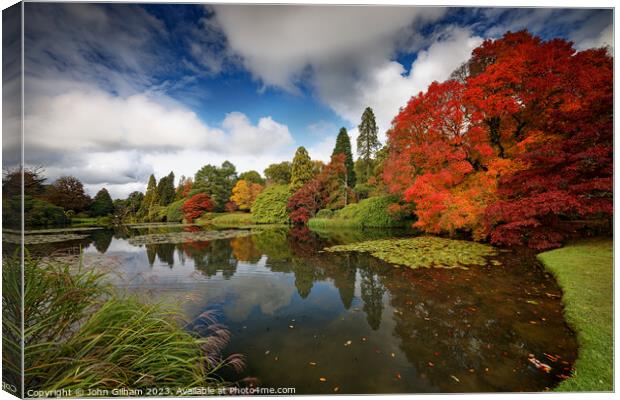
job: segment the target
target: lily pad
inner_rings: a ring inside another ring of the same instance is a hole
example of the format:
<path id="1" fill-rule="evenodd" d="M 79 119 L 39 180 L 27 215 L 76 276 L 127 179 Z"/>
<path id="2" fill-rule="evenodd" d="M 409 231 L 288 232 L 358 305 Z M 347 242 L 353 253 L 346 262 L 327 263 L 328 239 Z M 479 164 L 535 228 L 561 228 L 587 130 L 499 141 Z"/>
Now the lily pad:
<path id="1" fill-rule="evenodd" d="M 40 234 L 42 235 L 28 234 L 24 235 L 24 245 L 31 245 L 62 242 L 74 240 L 79 240 L 84 239 L 89 236 L 84 234 L 66 233 L 68 234 Z M 16 244 L 20 244 L 22 236 L 8 233 L 3 233 L 3 241 L 9 243 Z"/>
<path id="2" fill-rule="evenodd" d="M 422 236 L 413 238 L 376 240 L 329 247 L 323 250 L 330 252 L 366 252 L 380 259 L 393 264 L 407 266 L 411 268 L 458 268 L 465 269 L 469 266 L 478 265 L 485 265 L 489 263 L 488 258 L 498 254 L 498 250 L 489 245 L 468 241 L 447 239 L 429 236 Z"/>
<path id="3" fill-rule="evenodd" d="M 151 234 L 136 236 L 129 239 L 129 243 L 133 245 L 160 244 L 166 243 L 175 244 L 184 243 L 190 241 L 204 241 L 233 238 L 238 237 L 248 236 L 252 234 L 252 232 L 248 230 L 212 230 L 210 231 L 186 232 L 173 232 L 157 234 Z"/>

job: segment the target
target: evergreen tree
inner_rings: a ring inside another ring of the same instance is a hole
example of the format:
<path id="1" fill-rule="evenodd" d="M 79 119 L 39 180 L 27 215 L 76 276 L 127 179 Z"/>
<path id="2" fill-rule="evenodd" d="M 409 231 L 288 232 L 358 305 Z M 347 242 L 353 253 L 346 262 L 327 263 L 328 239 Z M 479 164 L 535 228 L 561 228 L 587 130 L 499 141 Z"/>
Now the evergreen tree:
<path id="1" fill-rule="evenodd" d="M 150 175 L 149 179 L 146 192 L 142 201 L 138 215 L 139 219 L 145 219 L 151 214 L 150 210 L 159 204 L 159 195 L 157 189 L 157 184 L 154 175 Z"/>
<path id="2" fill-rule="evenodd" d="M 232 190 L 237 180 L 237 175 L 235 166 L 228 161 L 224 161 L 219 168 L 212 165 L 205 165 L 196 173 L 192 189 L 189 194 L 192 196 L 199 193 L 204 193 L 209 195 L 215 206 L 215 211 L 223 211 L 226 203 L 232 194 Z"/>
<path id="3" fill-rule="evenodd" d="M 103 216 L 111 214 L 114 210 L 114 205 L 110 195 L 106 188 L 102 188 L 96 195 L 91 206 L 91 211 L 93 216 Z"/>
<path id="4" fill-rule="evenodd" d="M 342 127 L 339 132 L 333 152 L 332 157 L 337 154 L 344 154 L 345 158 L 345 166 L 347 171 L 346 178 L 345 187 L 354 187 L 356 183 L 356 177 L 351 149 L 350 137 L 349 136 L 346 129 Z"/>
<path id="5" fill-rule="evenodd" d="M 264 171 L 268 184 L 282 184 L 287 185 L 290 183 L 291 173 L 291 163 L 287 161 L 283 162 L 269 165 Z"/>
<path id="6" fill-rule="evenodd" d="M 170 172 L 170 174 L 166 176 L 161 178 L 157 186 L 157 190 L 159 198 L 159 205 L 166 206 L 173 202 L 175 197 L 174 176 L 174 172 Z"/>
<path id="7" fill-rule="evenodd" d="M 251 171 L 244 172 L 239 175 L 238 179 L 240 180 L 244 180 L 248 182 L 263 185 L 265 185 L 265 181 L 258 172 L 254 170 L 249 170 Z"/>
<path id="8" fill-rule="evenodd" d="M 302 146 L 297 149 L 294 157 L 291 170 L 291 178 L 290 187 L 292 193 L 296 191 L 313 178 L 313 164 L 306 149 Z"/>
<path id="9" fill-rule="evenodd" d="M 366 182 L 372 174 L 373 164 L 373 159 L 381 145 L 378 139 L 378 129 L 373 110 L 368 106 L 363 113 L 361 122 L 358 127 L 359 133 L 357 140 L 357 152 L 363 164 L 364 177 L 360 177 L 362 182 Z"/>

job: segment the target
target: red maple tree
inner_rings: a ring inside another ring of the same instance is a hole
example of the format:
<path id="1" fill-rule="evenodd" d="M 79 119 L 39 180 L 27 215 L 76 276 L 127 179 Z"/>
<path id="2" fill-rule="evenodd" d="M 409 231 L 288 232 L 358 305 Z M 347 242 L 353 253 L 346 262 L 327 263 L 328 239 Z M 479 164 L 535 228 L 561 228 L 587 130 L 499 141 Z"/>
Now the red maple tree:
<path id="1" fill-rule="evenodd" d="M 183 213 L 186 220 L 191 223 L 206 212 L 213 210 L 215 205 L 210 196 L 204 193 L 198 193 L 193 196 L 183 203 L 181 209 Z"/>

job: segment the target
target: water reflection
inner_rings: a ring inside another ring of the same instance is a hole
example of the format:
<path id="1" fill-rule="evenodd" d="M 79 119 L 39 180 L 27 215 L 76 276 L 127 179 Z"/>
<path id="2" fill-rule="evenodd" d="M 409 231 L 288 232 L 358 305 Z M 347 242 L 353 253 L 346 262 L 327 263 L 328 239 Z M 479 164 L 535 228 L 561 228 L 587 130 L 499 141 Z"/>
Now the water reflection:
<path id="1" fill-rule="evenodd" d="M 233 333 L 230 351 L 244 353 L 248 359 L 249 374 L 258 378 L 266 386 L 295 386 L 299 393 L 331 393 L 335 384 L 342 393 L 459 392 L 476 391 L 537 391 L 552 386 L 569 371 L 576 354 L 576 341 L 563 320 L 559 289 L 555 281 L 538 266 L 532 254 L 516 252 L 503 253 L 498 257 L 502 264 L 459 270 L 397 268 L 365 254 L 324 253 L 320 250 L 332 244 L 404 234 L 390 231 L 316 233 L 304 228 L 262 230 L 254 235 L 225 240 L 132 246 L 126 240 L 130 235 L 166 232 L 171 230 L 146 229 L 117 231 L 97 231 L 81 244 L 86 248 L 85 258 L 115 259 L 117 267 L 112 278 L 120 288 L 161 301 L 180 298 L 184 310 L 190 320 L 209 310 L 218 310 Z M 549 374 L 536 369 L 528 360 L 530 353 L 553 368 Z M 319 381 L 320 376 L 327 376 L 329 385 Z"/>

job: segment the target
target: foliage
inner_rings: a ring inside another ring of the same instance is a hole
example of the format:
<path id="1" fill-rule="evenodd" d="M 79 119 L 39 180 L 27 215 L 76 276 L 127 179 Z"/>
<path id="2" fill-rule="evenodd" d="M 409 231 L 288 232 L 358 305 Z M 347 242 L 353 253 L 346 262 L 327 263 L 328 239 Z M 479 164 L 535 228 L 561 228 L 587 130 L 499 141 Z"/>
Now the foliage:
<path id="1" fill-rule="evenodd" d="M 393 215 L 390 211 L 390 207 L 395 203 L 396 199 L 392 196 L 382 196 L 380 197 L 373 197 L 362 200 L 358 203 L 354 203 L 334 212 L 331 216 L 323 211 L 330 211 L 328 210 L 321 210 L 317 213 L 315 218 L 311 219 L 308 223 L 311 228 L 322 227 L 348 227 L 371 228 L 378 228 L 401 227 L 407 223 L 403 215 Z"/>
<path id="2" fill-rule="evenodd" d="M 199 193 L 192 196 L 192 197 L 185 201 L 181 208 L 182 211 L 186 220 L 191 223 L 192 222 L 206 212 L 211 211 L 215 208 L 214 202 L 212 200 L 210 196 L 204 193 Z"/>
<path id="3" fill-rule="evenodd" d="M 344 161 L 345 167 L 347 172 L 345 176 L 346 178 L 345 185 L 349 187 L 354 187 L 356 183 L 356 176 L 354 168 L 353 158 L 351 150 L 350 138 L 347 132 L 346 128 L 342 127 L 340 130 L 336 140 L 336 143 L 332 153 L 332 157 L 337 154 L 343 154 L 345 157 Z"/>
<path id="4" fill-rule="evenodd" d="M 130 193 L 127 198 L 126 201 L 126 206 L 127 208 L 130 213 L 137 213 L 139 210 L 142 204 L 144 198 L 144 194 L 138 191 L 133 191 L 135 192 Z"/>
<path id="5" fill-rule="evenodd" d="M 239 210 L 239 208 L 237 204 L 233 201 L 229 201 L 225 203 L 224 210 L 226 212 L 231 213 Z M 234 191 L 234 188 L 233 189 Z"/>
<path id="6" fill-rule="evenodd" d="M 16 169 L 3 171 L 3 179 L 2 183 L 3 197 L 6 198 L 20 195 L 22 190 L 22 181 L 23 183 L 24 195 L 27 196 L 38 197 L 43 195 L 45 190 L 44 183 L 46 180 L 43 169 L 38 167 L 33 168 Z M 22 170 L 23 172 L 23 181 L 22 178 Z"/>
<path id="7" fill-rule="evenodd" d="M 320 209 L 316 214 L 316 218 L 323 219 L 329 219 L 334 217 L 334 213 L 332 210 L 328 209 Z"/>
<path id="8" fill-rule="evenodd" d="M 574 366 L 573 377 L 562 382 L 556 389 L 560 391 L 613 391 L 613 244 L 611 239 L 590 239 L 569 244 L 563 248 L 539 254 L 538 257 L 548 270 L 553 273 L 562 289 L 563 295 L 562 299 L 565 307 L 565 316 L 568 322 L 576 332 L 580 347 L 578 358 Z"/>
<path id="9" fill-rule="evenodd" d="M 487 245 L 469 241 L 455 240 L 429 236 L 400 239 L 388 239 L 333 246 L 324 250 L 331 252 L 346 252 L 351 251 L 366 252 L 389 263 L 407 266 L 411 268 L 465 268 L 474 265 L 485 265 L 489 263 L 489 258 L 498 253 L 493 247 Z"/>
<path id="10" fill-rule="evenodd" d="M 51 185 L 47 189 L 45 195 L 45 200 L 52 204 L 63 208 L 66 210 L 71 210 L 75 212 L 80 212 L 86 210 L 90 204 L 91 200 L 89 196 L 85 193 L 83 185 L 78 179 L 72 176 L 64 176 L 59 178 Z"/>
<path id="11" fill-rule="evenodd" d="M 391 192 L 416 205 L 417 226 L 427 232 L 456 234 L 460 230 L 471 232 L 475 240 L 490 237 L 495 244 L 526 244 L 539 249 L 558 246 L 571 228 L 570 221 L 592 218 L 610 218 L 611 212 L 612 130 L 611 58 L 602 50 L 588 50 L 576 54 L 569 43 L 562 40 L 542 41 L 526 32 L 505 34 L 501 39 L 486 42 L 474 51 L 466 69 L 470 74 L 467 78 L 431 84 L 427 91 L 413 97 L 395 119 L 388 135 L 388 155 L 383 166 L 383 178 Z"/>
<path id="12" fill-rule="evenodd" d="M 262 190 L 263 186 L 257 183 L 253 183 L 242 179 L 239 179 L 236 184 L 232 190 L 232 195 L 229 199 L 234 202 L 240 210 L 244 211 L 248 211 L 251 209 L 252 205 Z"/>
<path id="13" fill-rule="evenodd" d="M 332 157 L 331 162 L 323 169 L 319 175 L 307 183 L 294 193 L 289 199 L 287 203 L 287 208 L 291 221 L 295 224 L 305 224 L 322 208 L 339 208 L 347 204 L 352 195 L 352 191 L 346 186 L 346 169 L 344 161 L 345 159 L 345 154 L 337 154 Z"/>
<path id="14" fill-rule="evenodd" d="M 240 369 L 244 365 L 238 355 L 222 360 L 220 353 L 229 333 L 206 320 L 211 329 L 203 332 L 203 337 L 199 337 L 177 325 L 179 315 L 158 305 L 145 305 L 132 298 L 122 299 L 113 294 L 101 282 L 102 275 L 94 271 L 55 262 L 42 262 L 27 257 L 24 263 L 25 291 L 23 302 L 25 359 L 25 386 L 32 390 L 83 389 L 95 388 L 104 389 L 120 388 L 133 389 L 172 385 L 183 388 L 211 383 L 217 385 L 222 383 L 215 373 L 225 364 Z M 21 265 L 18 257 L 3 259 L 3 305 L 13 305 L 3 309 L 3 339 L 6 344 L 3 360 L 9 368 L 15 367 L 14 349 L 18 349 L 20 327 L 15 324 L 21 317 L 21 292 L 19 287 L 5 280 L 20 273 Z"/>
<path id="15" fill-rule="evenodd" d="M 265 185 L 265 181 L 258 172 L 254 170 L 252 170 L 241 173 L 238 178 L 240 180 L 244 180 L 250 183 L 258 184 L 263 186 Z"/>
<path id="16" fill-rule="evenodd" d="M 202 167 L 195 175 L 193 186 L 190 194 L 194 195 L 198 193 L 204 193 L 209 195 L 213 202 L 216 210 L 220 211 L 224 210 L 225 203 L 228 201 L 232 193 L 232 190 L 237 180 L 236 167 L 231 163 L 225 160 L 219 168 L 210 164 Z"/>
<path id="17" fill-rule="evenodd" d="M 367 182 L 372 174 L 373 162 L 377 152 L 381 145 L 378 139 L 378 129 L 372 108 L 368 107 L 363 112 L 361 123 L 358 127 L 359 134 L 357 138 L 357 151 L 359 156 L 360 166 L 360 173 L 358 176 L 361 183 Z"/>
<path id="18" fill-rule="evenodd" d="M 183 214 L 182 207 L 186 200 L 182 199 L 174 202 L 167 206 L 166 222 L 182 222 L 184 216 Z"/>
<path id="19" fill-rule="evenodd" d="M 175 200 L 180 200 L 188 197 L 191 190 L 193 186 L 193 181 L 192 177 L 189 177 L 181 176 L 179 183 L 176 189 L 175 198 Z"/>
<path id="20" fill-rule="evenodd" d="M 95 196 L 91 205 L 91 214 L 96 217 L 100 216 L 104 216 L 113 213 L 114 209 L 114 205 L 111 197 L 106 188 L 102 188 Z"/>
<path id="21" fill-rule="evenodd" d="M 305 147 L 300 147 L 296 150 L 291 169 L 291 176 L 290 187 L 291 193 L 294 193 L 313 178 L 313 165 Z"/>
<path id="22" fill-rule="evenodd" d="M 289 185 L 291 178 L 291 169 L 292 167 L 290 162 L 286 161 L 280 163 L 270 164 L 264 171 L 268 184 L 278 184 Z"/>
<path id="23" fill-rule="evenodd" d="M 70 221 L 66 216 L 63 209 L 60 207 L 55 206 L 45 201 L 30 197 L 31 196 L 24 196 L 24 223 L 26 227 L 51 226 L 61 226 L 66 224 Z M 18 199 L 14 199 L 11 203 L 12 216 L 8 216 L 7 221 L 10 225 L 11 219 L 17 219 L 18 221 L 21 213 L 21 206 L 19 203 Z"/>
<path id="24" fill-rule="evenodd" d="M 150 175 L 148 183 L 146 192 L 143 198 L 139 209 L 137 215 L 140 220 L 145 221 L 150 221 L 153 216 L 154 208 L 159 205 L 159 195 L 157 189 L 156 179 L 155 179 L 154 175 Z"/>
<path id="25" fill-rule="evenodd" d="M 287 185 L 281 184 L 266 187 L 256 199 L 251 208 L 253 222 L 261 224 L 285 224 L 289 222 L 288 213 L 286 207 L 288 199 L 290 195 L 289 189 Z"/>
<path id="26" fill-rule="evenodd" d="M 157 190 L 159 201 L 159 205 L 166 206 L 173 202 L 176 194 L 174 184 L 174 174 L 172 171 L 166 176 L 161 178 L 157 186 Z"/>

